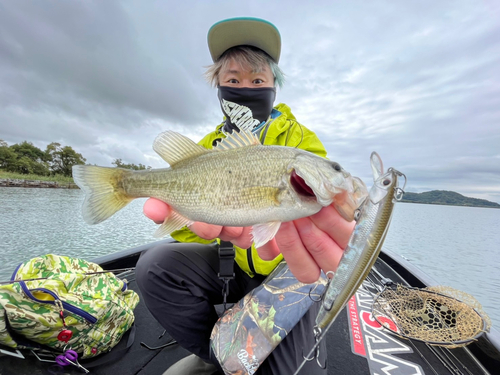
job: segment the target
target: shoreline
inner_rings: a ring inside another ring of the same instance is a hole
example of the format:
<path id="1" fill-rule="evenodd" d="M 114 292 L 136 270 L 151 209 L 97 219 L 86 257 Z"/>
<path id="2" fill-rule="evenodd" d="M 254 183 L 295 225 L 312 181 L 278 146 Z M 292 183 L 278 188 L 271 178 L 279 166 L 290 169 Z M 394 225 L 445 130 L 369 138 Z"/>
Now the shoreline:
<path id="1" fill-rule="evenodd" d="M 48 188 L 71 189 L 80 189 L 75 183 L 69 182 L 44 181 L 40 180 L 16 179 L 10 179 L 0 178 L 0 187 L 12 187 L 35 188 Z M 451 204 L 432 202 L 420 202 L 416 201 L 402 200 L 401 203 L 421 204 L 436 205 L 446 206 L 465 207 L 490 208 L 498 208 L 500 207 L 491 206 L 469 205 Z"/>
<path id="2" fill-rule="evenodd" d="M 44 181 L 40 180 L 15 179 L 14 179 L 0 179 L 0 187 L 13 187 L 36 188 L 51 188 L 74 189 L 80 189 L 76 184 L 69 182 Z"/>
<path id="3" fill-rule="evenodd" d="M 487 208 L 500 209 L 500 207 L 490 206 L 485 206 L 487 205 L 482 206 L 478 205 L 469 205 L 449 204 L 445 203 L 429 202 L 421 202 L 405 200 L 403 200 L 399 202 L 402 203 L 418 204 L 431 205 L 447 206 L 460 207 L 480 208 Z"/>

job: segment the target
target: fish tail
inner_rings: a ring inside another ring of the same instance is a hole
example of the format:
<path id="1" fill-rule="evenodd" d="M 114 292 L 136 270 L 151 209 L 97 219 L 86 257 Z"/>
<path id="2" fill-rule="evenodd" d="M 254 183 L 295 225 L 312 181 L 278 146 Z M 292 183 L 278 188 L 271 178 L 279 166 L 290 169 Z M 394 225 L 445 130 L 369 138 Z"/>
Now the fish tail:
<path id="1" fill-rule="evenodd" d="M 84 165 L 76 165 L 72 167 L 74 181 L 86 194 L 82 209 L 83 218 L 89 224 L 96 224 L 105 220 L 127 205 L 131 201 L 135 198 L 127 194 L 124 189 L 122 182 L 125 176 L 132 174 L 134 172 L 125 169 Z"/>

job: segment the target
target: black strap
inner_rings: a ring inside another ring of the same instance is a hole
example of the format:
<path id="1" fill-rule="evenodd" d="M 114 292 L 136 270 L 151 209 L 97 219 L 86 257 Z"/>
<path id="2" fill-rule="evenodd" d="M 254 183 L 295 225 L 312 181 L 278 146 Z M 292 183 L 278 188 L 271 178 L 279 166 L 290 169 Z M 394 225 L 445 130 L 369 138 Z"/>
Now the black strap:
<path id="1" fill-rule="evenodd" d="M 223 298 L 223 302 L 224 310 L 226 310 L 227 297 L 229 293 L 229 281 L 234 279 L 234 266 L 235 252 L 233 244 L 230 242 L 221 240 L 218 251 L 219 253 L 219 270 L 218 277 L 224 282 L 222 290 Z"/>
<path id="2" fill-rule="evenodd" d="M 223 241 L 221 240 L 218 251 L 219 253 L 219 259 L 220 261 L 218 277 L 221 279 L 234 279 L 234 267 L 235 251 L 232 243 L 227 241 Z"/>

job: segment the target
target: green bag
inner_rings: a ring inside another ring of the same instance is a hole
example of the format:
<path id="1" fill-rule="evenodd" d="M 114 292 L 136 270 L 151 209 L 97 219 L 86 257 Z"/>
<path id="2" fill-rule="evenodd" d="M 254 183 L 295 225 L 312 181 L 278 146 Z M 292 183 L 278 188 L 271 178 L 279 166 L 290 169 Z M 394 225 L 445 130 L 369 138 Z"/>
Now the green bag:
<path id="1" fill-rule="evenodd" d="M 50 254 L 29 260 L 20 265 L 13 274 L 11 280 L 41 279 L 29 281 L 17 281 L 7 285 L 0 286 L 0 344 L 17 349 L 31 349 L 35 348 L 26 339 L 58 351 L 63 351 L 69 348 L 79 353 L 82 358 L 92 357 L 110 350 L 119 342 L 123 335 L 132 325 L 134 321 L 133 310 L 139 302 L 139 296 L 132 290 L 128 290 L 126 280 L 121 280 L 111 273 L 95 273 L 104 271 L 99 265 L 80 259 Z"/>

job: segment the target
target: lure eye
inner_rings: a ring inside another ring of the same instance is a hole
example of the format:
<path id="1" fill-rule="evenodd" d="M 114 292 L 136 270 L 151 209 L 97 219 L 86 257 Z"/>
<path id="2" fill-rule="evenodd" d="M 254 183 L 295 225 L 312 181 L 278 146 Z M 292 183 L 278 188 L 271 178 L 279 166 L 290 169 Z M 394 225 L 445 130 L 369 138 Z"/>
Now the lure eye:
<path id="1" fill-rule="evenodd" d="M 354 213 L 354 220 L 357 221 L 358 221 L 361 215 L 361 213 L 360 209 L 357 209 Z"/>
<path id="2" fill-rule="evenodd" d="M 332 166 L 336 171 L 340 172 L 342 169 L 342 167 L 337 163 L 333 163 Z"/>
<path id="3" fill-rule="evenodd" d="M 388 186 L 391 182 L 391 180 L 390 179 L 386 179 L 383 181 L 383 185 L 386 186 Z"/>

